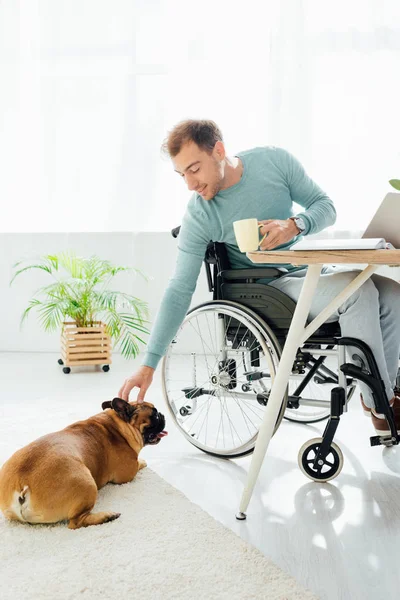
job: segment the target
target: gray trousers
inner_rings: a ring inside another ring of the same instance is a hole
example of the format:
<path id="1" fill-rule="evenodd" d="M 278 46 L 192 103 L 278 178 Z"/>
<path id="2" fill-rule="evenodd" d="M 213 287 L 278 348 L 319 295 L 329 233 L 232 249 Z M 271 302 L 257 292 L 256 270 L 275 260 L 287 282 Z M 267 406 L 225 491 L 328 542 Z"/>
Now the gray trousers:
<path id="1" fill-rule="evenodd" d="M 369 345 L 375 357 L 386 391 L 389 400 L 393 398 L 394 393 L 393 388 L 395 384 L 399 362 L 400 342 L 400 284 L 389 278 L 374 274 L 329 318 L 327 322 L 339 321 L 342 336 L 358 338 Z M 358 274 L 360 270 L 346 270 L 342 268 L 324 267 L 314 297 L 309 315 L 310 319 L 318 315 Z M 303 269 L 277 279 L 269 284 L 285 293 L 296 302 L 299 297 L 306 271 Z M 373 408 L 373 399 L 369 388 L 360 382 L 364 402 L 368 407 Z M 349 352 L 348 360 L 357 364 L 351 357 L 353 353 Z M 359 350 L 354 348 L 354 352 L 360 354 Z"/>

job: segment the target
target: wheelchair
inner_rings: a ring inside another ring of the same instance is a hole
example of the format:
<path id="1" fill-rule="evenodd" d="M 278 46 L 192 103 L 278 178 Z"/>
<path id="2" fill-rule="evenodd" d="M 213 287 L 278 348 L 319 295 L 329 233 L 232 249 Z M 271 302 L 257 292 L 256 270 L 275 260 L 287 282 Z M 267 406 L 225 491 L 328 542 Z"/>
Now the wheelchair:
<path id="1" fill-rule="evenodd" d="M 231 269 L 225 244 L 217 242 L 209 242 L 204 260 L 209 290 L 213 299 L 190 309 L 165 354 L 162 365 L 162 385 L 167 407 L 177 427 L 188 441 L 199 449 L 211 455 L 227 459 L 243 457 L 253 452 L 296 303 L 280 290 L 257 281 L 263 278 L 274 279 L 288 272 L 283 268 L 265 268 Z M 388 401 L 375 359 L 369 347 L 360 340 L 341 336 L 338 322 L 323 325 L 298 349 L 274 430 L 276 432 L 283 419 L 305 423 L 314 423 L 327 420 L 323 436 L 308 440 L 301 448 L 298 455 L 299 468 L 313 481 L 325 482 L 337 477 L 343 466 L 343 454 L 333 439 L 341 417 L 355 390 L 357 379 L 371 388 L 377 410 L 386 416 L 391 432 L 390 436 L 372 436 L 371 445 L 397 446 L 399 441 L 393 413 Z M 181 227 L 177 227 L 170 232 L 176 238 Z M 346 362 L 346 352 L 351 352 L 352 363 Z"/>

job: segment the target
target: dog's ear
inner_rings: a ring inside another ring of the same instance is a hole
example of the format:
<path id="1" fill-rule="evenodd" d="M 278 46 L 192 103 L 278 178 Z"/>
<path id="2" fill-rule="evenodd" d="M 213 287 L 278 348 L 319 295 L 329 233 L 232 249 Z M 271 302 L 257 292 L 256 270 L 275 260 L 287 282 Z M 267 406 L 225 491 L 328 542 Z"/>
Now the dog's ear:
<path id="1" fill-rule="evenodd" d="M 115 410 L 115 411 L 122 420 L 129 422 L 131 419 L 135 411 L 134 407 L 124 400 L 120 398 L 115 398 L 111 401 L 106 401 L 101 404 L 104 411 L 107 408 L 111 408 Z"/>

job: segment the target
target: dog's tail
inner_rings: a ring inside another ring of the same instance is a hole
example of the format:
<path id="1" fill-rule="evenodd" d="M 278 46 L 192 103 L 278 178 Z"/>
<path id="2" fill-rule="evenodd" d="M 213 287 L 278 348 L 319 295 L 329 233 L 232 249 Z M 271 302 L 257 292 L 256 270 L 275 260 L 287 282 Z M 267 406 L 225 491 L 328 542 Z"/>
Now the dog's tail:
<path id="1" fill-rule="evenodd" d="M 25 503 L 27 494 L 29 490 L 29 486 L 27 485 L 25 485 L 23 489 L 20 491 L 18 499 L 20 505 L 22 505 Z"/>
<path id="2" fill-rule="evenodd" d="M 11 504 L 9 507 L 9 512 L 13 514 L 17 519 L 23 522 L 27 522 L 27 519 L 25 517 L 26 508 L 29 503 L 29 495 L 30 491 L 28 485 L 25 485 L 20 491 L 16 490 L 14 491 Z"/>

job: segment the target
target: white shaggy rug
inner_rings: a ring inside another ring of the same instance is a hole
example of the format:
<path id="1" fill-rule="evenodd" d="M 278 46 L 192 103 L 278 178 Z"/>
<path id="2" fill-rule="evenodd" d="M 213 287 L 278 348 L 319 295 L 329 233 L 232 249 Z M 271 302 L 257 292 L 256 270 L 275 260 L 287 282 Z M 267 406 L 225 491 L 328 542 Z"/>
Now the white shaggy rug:
<path id="1" fill-rule="evenodd" d="M 121 486 L 109 484 L 100 491 L 94 511 L 110 510 L 121 513 L 121 517 L 113 522 L 72 531 L 65 524 L 49 525 L 31 525 L 7 522 L 0 512 L 0 600 L 265 600 L 309 600 L 315 597 L 253 547 L 217 521 L 150 469 L 145 467 L 132 482 Z M 107 390 L 100 394 L 96 389 L 96 378 L 89 373 L 69 379 L 61 379 L 47 398 L 34 390 L 28 395 L 34 399 L 28 402 L 15 387 L 14 377 L 10 377 L 10 391 L 0 395 L 0 466 L 14 452 L 34 439 L 99 411 L 102 400 L 107 398 Z M 73 391 L 79 383 L 79 393 Z"/>
<path id="2" fill-rule="evenodd" d="M 134 481 L 123 486 L 109 485 L 101 490 L 95 510 L 110 510 L 123 513 L 117 521 L 72 531 L 63 524 L 48 526 L 11 523 L 0 517 L 0 600 L 59 600 L 92 599 L 191 600 L 213 599 L 248 600 L 253 599 L 308 600 L 316 597 L 300 587 L 297 582 L 273 564 L 258 551 L 215 520 L 148 468 L 140 472 Z"/>

